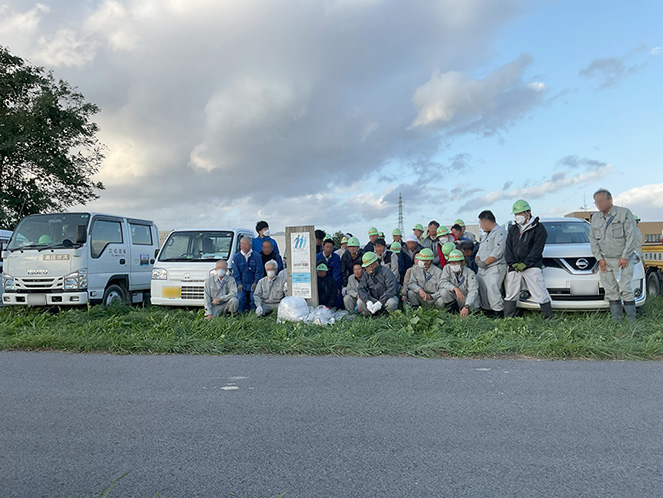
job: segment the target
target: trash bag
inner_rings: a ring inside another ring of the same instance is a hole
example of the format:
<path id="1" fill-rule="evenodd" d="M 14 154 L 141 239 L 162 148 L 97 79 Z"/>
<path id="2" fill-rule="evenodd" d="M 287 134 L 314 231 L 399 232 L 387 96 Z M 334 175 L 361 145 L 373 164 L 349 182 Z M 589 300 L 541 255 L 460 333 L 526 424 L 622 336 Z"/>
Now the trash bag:
<path id="1" fill-rule="evenodd" d="M 279 304 L 277 312 L 277 322 L 282 323 L 287 321 L 296 322 L 305 321 L 310 311 L 305 299 L 301 297 L 288 296 L 283 298 Z"/>
<path id="2" fill-rule="evenodd" d="M 311 310 L 305 321 L 317 325 L 324 325 L 331 324 L 335 323 L 335 319 L 331 310 L 325 306 L 321 305 L 315 308 L 311 308 Z"/>

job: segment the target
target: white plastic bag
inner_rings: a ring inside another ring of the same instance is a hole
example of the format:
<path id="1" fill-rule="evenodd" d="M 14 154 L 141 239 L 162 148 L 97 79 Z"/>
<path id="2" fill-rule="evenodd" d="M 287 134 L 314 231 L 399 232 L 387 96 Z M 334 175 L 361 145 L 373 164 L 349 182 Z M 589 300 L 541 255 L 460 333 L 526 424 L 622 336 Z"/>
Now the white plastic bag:
<path id="1" fill-rule="evenodd" d="M 277 322 L 282 323 L 288 321 L 294 322 L 305 321 L 309 313 L 309 307 L 307 304 L 305 299 L 300 297 L 286 296 L 288 297 L 283 298 L 279 304 L 277 314 Z"/>

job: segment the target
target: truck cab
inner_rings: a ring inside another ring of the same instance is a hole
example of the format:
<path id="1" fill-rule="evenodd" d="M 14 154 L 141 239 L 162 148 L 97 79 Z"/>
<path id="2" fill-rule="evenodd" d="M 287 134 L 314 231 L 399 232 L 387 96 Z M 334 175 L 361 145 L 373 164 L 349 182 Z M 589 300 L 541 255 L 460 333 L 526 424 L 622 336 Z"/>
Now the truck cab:
<path id="1" fill-rule="evenodd" d="M 8 230 L 4 230 L 0 229 L 0 273 L 2 273 L 3 264 L 2 260 L 1 253 L 5 248 L 11 238 L 12 232 Z"/>
<path id="2" fill-rule="evenodd" d="M 238 228 L 234 229 L 179 229 L 171 231 L 160 250 L 152 272 L 151 291 L 151 303 L 155 305 L 203 307 L 204 303 L 204 284 L 219 259 L 227 260 L 230 273 L 232 275 L 232 260 L 235 254 L 240 251 L 239 241 L 245 237 L 255 238 L 255 233 L 248 229 Z"/>
<path id="3" fill-rule="evenodd" d="M 156 225 L 151 221 L 98 213 L 52 213 L 27 216 L 19 223 L 3 253 L 4 267 L 2 282 L 4 292 L 2 299 L 3 305 L 26 305 L 30 306 L 51 305 L 80 305 L 88 303 L 141 302 L 149 291 L 152 266 L 158 249 L 158 231 Z"/>

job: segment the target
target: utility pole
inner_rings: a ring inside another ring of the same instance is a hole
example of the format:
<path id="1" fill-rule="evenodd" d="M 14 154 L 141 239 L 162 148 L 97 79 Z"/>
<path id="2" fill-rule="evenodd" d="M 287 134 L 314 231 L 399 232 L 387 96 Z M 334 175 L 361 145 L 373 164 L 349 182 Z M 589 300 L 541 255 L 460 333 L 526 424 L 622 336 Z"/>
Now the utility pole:
<path id="1" fill-rule="evenodd" d="M 399 209 L 398 220 L 398 227 L 403 233 L 404 229 L 403 214 L 403 209 L 402 196 L 399 192 L 398 209 Z"/>

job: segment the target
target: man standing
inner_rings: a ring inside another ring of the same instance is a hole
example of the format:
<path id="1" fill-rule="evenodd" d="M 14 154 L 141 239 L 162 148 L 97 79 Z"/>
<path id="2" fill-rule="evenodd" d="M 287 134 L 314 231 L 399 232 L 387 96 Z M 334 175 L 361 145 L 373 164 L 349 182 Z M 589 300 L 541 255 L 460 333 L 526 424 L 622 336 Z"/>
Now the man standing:
<path id="1" fill-rule="evenodd" d="M 404 270 L 407 271 L 414 263 L 414 256 L 424 248 L 419 244 L 418 240 L 413 233 L 406 238 L 404 247 L 401 247 L 402 259 L 404 263 Z"/>
<path id="2" fill-rule="evenodd" d="M 369 241 L 364 248 L 364 252 L 374 251 L 374 245 L 375 241 L 379 238 L 379 233 L 376 227 L 371 227 L 368 232 Z"/>
<path id="3" fill-rule="evenodd" d="M 433 220 L 428 223 L 427 229 L 427 233 L 425 237 L 419 243 L 425 248 L 433 249 L 437 241 L 438 234 L 438 229 L 440 225 L 437 221 Z"/>
<path id="4" fill-rule="evenodd" d="M 259 316 L 265 316 L 277 309 L 280 302 L 285 296 L 285 289 L 286 279 L 283 274 L 278 275 L 277 268 L 277 264 L 275 260 L 270 260 L 265 265 L 266 276 L 260 279 L 254 293 L 254 297 L 256 308 L 256 314 Z"/>
<path id="5" fill-rule="evenodd" d="M 372 252 L 366 252 L 362 258 L 362 266 L 365 270 L 358 287 L 358 296 L 357 305 L 359 312 L 365 316 L 371 316 L 381 311 L 393 312 L 398 308 L 398 282 L 391 271 L 380 265 L 376 254 Z"/>
<path id="6" fill-rule="evenodd" d="M 393 242 L 403 243 L 402 231 L 399 228 L 395 228 L 392 232 L 392 236 Z"/>
<path id="7" fill-rule="evenodd" d="M 240 252 L 236 253 L 233 259 L 233 275 L 237 283 L 239 307 L 238 308 L 240 314 L 254 307 L 254 292 L 258 282 L 264 275 L 262 260 L 259 254 L 252 250 L 252 240 L 248 237 L 243 237 L 240 241 Z"/>
<path id="8" fill-rule="evenodd" d="M 632 281 L 634 269 L 633 264 L 633 255 L 641 241 L 636 240 L 635 221 L 630 209 L 614 206 L 612 195 L 608 190 L 600 189 L 594 195 L 594 201 L 599 212 L 593 214 L 591 219 L 590 242 L 592 253 L 598 262 L 600 270 L 600 280 L 605 292 L 605 299 L 609 301 L 612 318 L 616 321 L 622 321 L 624 309 L 628 320 L 632 321 L 636 320 L 636 307 Z"/>
<path id="9" fill-rule="evenodd" d="M 256 225 L 256 231 L 259 235 L 252 242 L 253 246 L 252 248 L 254 252 L 259 253 L 263 249 L 264 245 L 264 241 L 268 240 L 271 241 L 273 250 L 275 254 L 280 254 L 279 249 L 277 243 L 274 239 L 270 237 L 270 232 L 268 223 L 265 221 L 259 221 Z"/>
<path id="10" fill-rule="evenodd" d="M 539 222 L 539 217 L 533 218 L 530 206 L 525 200 L 519 200 L 514 203 L 512 211 L 515 216 L 515 223 L 510 227 L 507 237 L 505 255 L 507 265 L 506 290 L 506 296 L 504 302 L 504 317 L 515 317 L 517 309 L 517 304 L 524 282 L 533 299 L 539 304 L 543 316 L 547 319 L 552 319 L 552 306 L 551 299 L 546 286 L 543 274 L 543 252 L 547 238 L 546 228 Z"/>
<path id="11" fill-rule="evenodd" d="M 271 260 L 275 260 L 277 264 L 278 268 L 278 273 L 284 269 L 283 261 L 280 255 L 273 250 L 273 245 L 272 241 L 268 238 L 264 238 L 262 244 L 262 249 L 259 254 L 260 254 L 262 260 L 263 268 L 267 262 Z M 255 243 L 253 245 L 255 248 Z"/>
<path id="12" fill-rule="evenodd" d="M 204 301 L 205 319 L 210 319 L 218 316 L 222 313 L 236 313 L 238 309 L 237 286 L 233 277 L 227 274 L 227 270 L 228 266 L 226 260 L 218 260 L 215 268 L 207 279 L 204 286 Z"/>
<path id="13" fill-rule="evenodd" d="M 341 239 L 340 244 L 341 247 L 334 252 L 341 258 L 346 251 L 347 250 L 348 238 L 347 236 L 343 235 Z"/>
<path id="14" fill-rule="evenodd" d="M 504 304 L 502 293 L 502 288 L 507 271 L 505 256 L 507 233 L 504 227 L 497 225 L 495 216 L 490 210 L 484 210 L 479 215 L 479 224 L 485 235 L 476 253 L 474 261 L 478 268 L 477 276 L 479 285 L 481 307 L 487 314 L 498 318 L 503 316 Z"/>
<path id="15" fill-rule="evenodd" d="M 424 228 L 422 224 L 419 223 L 414 226 L 412 230 L 414 235 L 417 239 L 417 242 L 421 242 L 422 237 L 424 233 Z"/>

